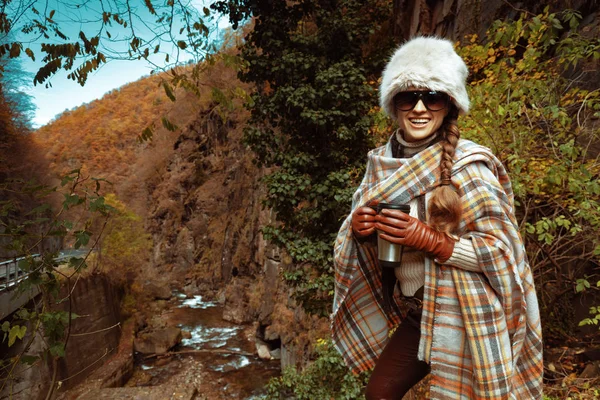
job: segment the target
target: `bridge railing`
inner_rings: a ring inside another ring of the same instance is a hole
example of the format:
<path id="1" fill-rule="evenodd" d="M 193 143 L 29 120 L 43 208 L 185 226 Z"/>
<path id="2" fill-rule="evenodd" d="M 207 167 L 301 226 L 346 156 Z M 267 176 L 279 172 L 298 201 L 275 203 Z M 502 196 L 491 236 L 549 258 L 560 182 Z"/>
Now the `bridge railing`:
<path id="1" fill-rule="evenodd" d="M 26 290 L 22 292 L 11 289 L 16 289 L 20 281 L 26 279 L 29 273 L 19 268 L 19 262 L 28 257 L 16 257 L 10 260 L 0 262 L 0 321 L 2 321 L 39 294 L 40 290 L 38 285 L 33 285 Z M 82 257 L 91 250 L 80 249 L 76 250 L 64 250 L 53 260 L 59 263 L 66 262 L 72 258 Z M 31 256 L 35 259 L 39 259 L 40 254 L 35 254 Z"/>
<path id="2" fill-rule="evenodd" d="M 23 279 L 27 276 L 27 272 L 20 269 L 18 265 L 20 261 L 25 259 L 28 257 L 17 257 L 10 260 L 0 262 L 0 292 L 7 291 L 16 286 Z M 40 256 L 39 254 L 35 254 L 30 257 L 36 258 Z"/>

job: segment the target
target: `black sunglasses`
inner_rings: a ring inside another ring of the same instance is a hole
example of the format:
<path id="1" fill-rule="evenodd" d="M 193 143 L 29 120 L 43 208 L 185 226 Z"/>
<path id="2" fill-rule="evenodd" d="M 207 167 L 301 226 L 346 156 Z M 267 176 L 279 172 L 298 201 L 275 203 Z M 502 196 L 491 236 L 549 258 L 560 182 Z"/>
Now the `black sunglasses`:
<path id="1" fill-rule="evenodd" d="M 396 109 L 403 111 L 410 111 L 415 107 L 419 100 L 422 100 L 426 108 L 431 111 L 439 111 L 443 109 L 448 105 L 450 98 L 446 93 L 433 91 L 404 91 L 395 95 L 394 100 Z"/>

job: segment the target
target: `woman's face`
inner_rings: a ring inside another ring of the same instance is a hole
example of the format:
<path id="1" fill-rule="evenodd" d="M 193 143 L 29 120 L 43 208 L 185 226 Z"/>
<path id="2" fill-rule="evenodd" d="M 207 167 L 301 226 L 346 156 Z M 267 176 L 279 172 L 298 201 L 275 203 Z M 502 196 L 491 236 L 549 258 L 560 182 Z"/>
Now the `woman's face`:
<path id="1" fill-rule="evenodd" d="M 400 127 L 404 133 L 404 139 L 408 142 L 418 141 L 426 138 L 437 132 L 449 111 L 448 101 L 443 104 L 443 108 L 437 110 L 440 105 L 432 107 L 430 103 L 428 108 L 433 108 L 438 111 L 433 111 L 427 108 L 424 103 L 422 96 L 411 110 L 406 111 L 407 104 L 402 105 L 396 100 L 396 114 Z M 423 94 L 430 92 L 429 90 L 420 88 L 410 87 L 405 92 L 419 92 Z"/>

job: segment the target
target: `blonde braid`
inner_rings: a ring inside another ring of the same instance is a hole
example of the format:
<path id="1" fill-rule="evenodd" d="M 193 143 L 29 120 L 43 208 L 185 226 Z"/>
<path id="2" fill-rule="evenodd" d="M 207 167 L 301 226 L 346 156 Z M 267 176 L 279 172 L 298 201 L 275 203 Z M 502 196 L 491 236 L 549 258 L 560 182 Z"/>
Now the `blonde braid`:
<path id="1" fill-rule="evenodd" d="M 451 173 L 456 146 L 460 137 L 460 132 L 457 125 L 458 111 L 453 105 L 450 111 L 444 122 L 442 129 L 443 138 L 442 142 L 443 150 L 442 158 L 440 164 L 440 171 L 441 185 L 434 190 L 430 199 L 428 207 L 429 224 L 438 231 L 448 233 L 456 233 L 462 216 L 462 206 L 460 197 L 456 190 L 452 185 L 451 178 Z"/>

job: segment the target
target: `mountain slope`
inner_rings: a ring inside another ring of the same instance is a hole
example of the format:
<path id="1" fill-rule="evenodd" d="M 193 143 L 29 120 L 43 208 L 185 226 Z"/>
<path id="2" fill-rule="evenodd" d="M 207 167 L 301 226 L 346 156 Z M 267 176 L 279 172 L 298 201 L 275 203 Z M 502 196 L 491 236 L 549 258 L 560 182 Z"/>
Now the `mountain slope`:
<path id="1" fill-rule="evenodd" d="M 115 192 L 120 199 L 141 214 L 146 207 L 145 202 L 146 192 L 143 188 L 144 182 L 159 171 L 165 158 L 172 152 L 172 144 L 178 132 L 170 132 L 162 126 L 161 118 L 166 118 L 178 127 L 183 127 L 193 118 L 204 101 L 202 94 L 198 97 L 181 89 L 175 91 L 177 100 L 173 103 L 165 92 L 162 82 L 170 78 L 168 73 L 146 77 L 110 92 L 100 99 L 61 114 L 50 123 L 34 132 L 33 137 L 36 143 L 45 151 L 52 173 L 59 176 L 80 167 L 85 176 L 107 179 L 113 186 L 109 191 Z M 138 138 L 144 129 L 152 124 L 155 128 L 153 141 L 141 144 Z M 180 68 L 179 73 L 192 71 L 192 67 Z"/>

